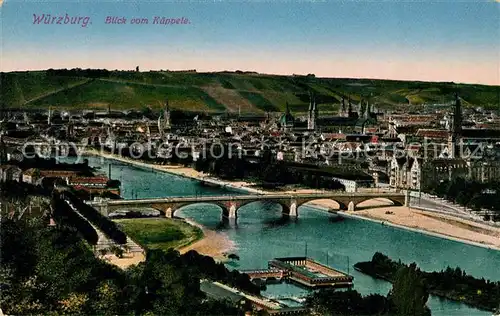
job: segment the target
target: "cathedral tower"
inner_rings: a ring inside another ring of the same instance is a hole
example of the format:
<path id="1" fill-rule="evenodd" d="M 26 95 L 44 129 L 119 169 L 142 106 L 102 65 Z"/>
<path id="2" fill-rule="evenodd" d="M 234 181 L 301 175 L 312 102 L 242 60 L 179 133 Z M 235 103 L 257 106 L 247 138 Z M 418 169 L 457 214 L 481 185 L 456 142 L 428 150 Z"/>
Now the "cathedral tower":
<path id="1" fill-rule="evenodd" d="M 313 93 L 311 91 L 310 94 L 310 104 L 308 114 L 308 130 L 315 130 L 316 128 L 316 121 L 318 113 L 318 109 L 315 101 L 315 97 Z"/>
<path id="2" fill-rule="evenodd" d="M 462 111 L 460 98 L 456 92 L 455 94 L 455 103 L 452 123 L 449 130 L 447 147 L 448 147 L 449 158 L 455 158 L 457 150 L 456 149 L 457 144 L 460 142 L 462 130 Z"/>

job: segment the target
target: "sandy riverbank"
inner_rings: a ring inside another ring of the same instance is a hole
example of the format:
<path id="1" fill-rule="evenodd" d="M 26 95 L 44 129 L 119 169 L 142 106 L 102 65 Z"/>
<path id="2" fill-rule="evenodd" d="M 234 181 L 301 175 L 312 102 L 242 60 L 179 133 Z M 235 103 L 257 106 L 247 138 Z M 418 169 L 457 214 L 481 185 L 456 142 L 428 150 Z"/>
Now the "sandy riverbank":
<path id="1" fill-rule="evenodd" d="M 223 262 L 227 260 L 226 254 L 228 254 L 235 249 L 235 245 L 233 241 L 230 240 L 226 234 L 213 231 L 189 219 L 185 219 L 185 222 L 199 228 L 203 231 L 203 237 L 200 239 L 186 246 L 182 246 L 176 249 L 182 254 L 183 254 L 191 250 L 194 250 L 201 254 L 209 256 L 220 262 Z M 139 263 L 145 261 L 145 254 L 138 252 L 125 253 L 122 259 L 112 254 L 108 254 L 100 258 L 123 269 L 125 269 L 131 266 Z"/>
<path id="2" fill-rule="evenodd" d="M 500 228 L 478 223 L 452 216 L 405 207 L 391 207 L 387 201 L 375 199 L 358 204 L 357 211 L 350 213 L 358 218 L 370 219 L 390 223 L 399 227 L 429 233 L 433 235 L 494 249 L 500 250 Z M 242 181 L 226 181 L 207 177 L 207 175 L 192 168 L 173 166 L 148 164 L 140 161 L 92 151 L 90 154 L 98 155 L 108 158 L 148 168 L 194 179 L 208 181 L 224 186 L 266 194 L 272 194 L 272 192 L 250 188 L 255 184 Z M 235 246 L 227 243 L 216 232 L 203 228 L 206 237 L 188 247 L 199 247 L 199 252 L 209 255 L 209 253 L 221 254 Z M 338 208 L 338 203 L 328 200 L 318 200 L 308 204 L 322 208 Z M 280 193 L 308 193 L 325 192 L 312 189 L 295 189 L 297 190 L 280 191 Z M 211 250 L 210 243 L 215 244 Z M 393 214 L 386 214 L 389 210 Z"/>
<path id="3" fill-rule="evenodd" d="M 194 250 L 201 254 L 206 255 L 212 257 L 217 261 L 224 261 L 228 259 L 224 254 L 228 254 L 236 248 L 234 242 L 224 233 L 211 230 L 189 219 L 185 219 L 186 222 L 194 226 L 198 227 L 202 230 L 204 235 L 203 238 L 187 246 L 178 249 L 181 254 L 185 253 L 191 250 Z"/>
<path id="4" fill-rule="evenodd" d="M 407 207 L 395 207 L 381 199 L 368 201 L 358 204 L 359 210 L 352 212 L 345 212 L 346 215 L 352 215 L 358 218 L 366 218 L 391 224 L 397 227 L 405 228 L 409 228 L 416 231 L 427 232 L 433 235 L 466 243 L 493 249 L 500 250 L 500 228 L 495 227 L 448 215 L 425 211 Z M 310 204 L 323 208 L 336 208 L 339 206 L 335 202 L 324 200 L 320 200 Z"/>

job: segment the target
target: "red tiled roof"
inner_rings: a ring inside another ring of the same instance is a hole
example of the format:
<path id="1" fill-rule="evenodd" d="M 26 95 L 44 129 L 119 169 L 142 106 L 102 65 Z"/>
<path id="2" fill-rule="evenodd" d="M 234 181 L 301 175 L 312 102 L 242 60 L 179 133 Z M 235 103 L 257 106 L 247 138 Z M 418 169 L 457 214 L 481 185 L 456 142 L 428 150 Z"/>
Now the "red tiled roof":
<path id="1" fill-rule="evenodd" d="M 87 189 L 83 186 L 79 185 L 76 185 L 72 187 L 76 190 L 83 190 Z"/>
<path id="2" fill-rule="evenodd" d="M 76 175 L 77 171 L 59 170 L 40 170 L 40 176 L 43 177 L 68 177 Z"/>
<path id="3" fill-rule="evenodd" d="M 74 185 L 81 184 L 79 185 L 92 184 L 106 184 L 110 180 L 106 177 L 71 177 L 68 181 L 70 185 Z"/>
<path id="4" fill-rule="evenodd" d="M 444 139 L 448 137 L 449 133 L 449 132 L 445 130 L 429 129 L 419 129 L 416 134 L 416 136 L 420 137 L 435 138 Z"/>

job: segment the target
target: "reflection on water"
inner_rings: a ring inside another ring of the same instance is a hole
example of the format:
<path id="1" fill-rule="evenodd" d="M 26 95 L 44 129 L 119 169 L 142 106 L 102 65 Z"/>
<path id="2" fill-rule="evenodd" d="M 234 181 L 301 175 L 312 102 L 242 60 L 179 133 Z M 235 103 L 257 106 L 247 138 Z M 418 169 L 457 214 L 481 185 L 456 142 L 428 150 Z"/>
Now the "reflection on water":
<path id="1" fill-rule="evenodd" d="M 500 280 L 500 252 L 394 228 L 362 220 L 347 218 L 341 221 L 335 220 L 334 216 L 305 205 L 300 208 L 298 220 L 290 220 L 282 216 L 280 206 L 272 203 L 256 202 L 243 206 L 238 212 L 237 226 L 232 226 L 221 222 L 221 209 L 215 205 L 203 204 L 185 207 L 177 212 L 177 216 L 188 217 L 209 228 L 226 232 L 237 248 L 235 252 L 241 259 L 227 264 L 231 268 L 247 269 L 267 267 L 267 262 L 274 257 L 308 255 L 318 261 L 354 275 L 355 289 L 363 294 L 378 293 L 386 295 L 391 287 L 389 283 L 366 276 L 352 269 L 352 265 L 357 262 L 370 260 L 376 250 L 407 263 L 416 262 L 421 269 L 428 271 L 440 271 L 448 266 L 455 267 L 459 266 L 469 274 L 495 281 Z M 188 195 L 199 195 L 242 194 L 237 192 L 202 186 L 191 180 L 147 169 L 132 167 L 122 163 L 112 162 L 112 176 L 122 181 L 122 190 L 124 198 L 145 198 Z M 492 315 L 490 313 L 477 310 L 458 303 L 431 297 L 429 302 L 433 315 Z M 296 296 L 305 294 L 304 290 L 289 283 L 267 285 L 266 293 L 277 296 L 286 294 Z M 101 159 L 90 158 L 90 165 L 99 164 Z M 103 170 L 107 170 L 108 160 L 104 160 Z"/>
<path id="2" fill-rule="evenodd" d="M 236 228 L 217 226 L 220 221 L 217 217 L 219 210 L 207 206 L 207 209 L 192 208 L 183 210 L 182 216 L 189 217 L 208 227 L 225 231 L 237 246 L 236 252 L 241 260 L 229 263 L 228 267 L 242 269 L 267 268 L 267 261 L 275 257 L 308 255 L 321 262 L 353 275 L 354 279 L 355 289 L 366 295 L 372 293 L 387 294 L 391 287 L 389 283 L 369 277 L 353 270 L 352 265 L 359 261 L 369 260 L 376 251 L 381 251 L 394 258 L 400 258 L 405 262 L 417 262 L 422 269 L 432 271 L 444 269 L 448 265 L 465 267 L 467 272 L 479 276 L 488 275 L 490 279 L 499 280 L 500 272 L 494 267 L 500 258 L 498 252 L 419 234 L 355 219 L 346 218 L 342 221 L 330 220 L 335 216 L 303 206 L 300 213 L 300 218 L 295 221 L 282 219 L 280 207 L 273 209 L 260 209 L 256 202 L 238 213 L 238 224 Z M 470 308 L 465 305 L 437 298 L 431 296 L 429 303 L 434 315 L 490 315 L 489 313 Z M 301 296 L 306 294 L 307 290 L 288 283 L 267 285 L 266 294 L 272 296 L 288 295 L 293 296 Z M 479 262 L 482 267 L 477 267 L 475 258 L 468 258 L 466 253 L 486 257 Z M 278 225 L 269 225 L 277 222 L 281 223 Z"/>

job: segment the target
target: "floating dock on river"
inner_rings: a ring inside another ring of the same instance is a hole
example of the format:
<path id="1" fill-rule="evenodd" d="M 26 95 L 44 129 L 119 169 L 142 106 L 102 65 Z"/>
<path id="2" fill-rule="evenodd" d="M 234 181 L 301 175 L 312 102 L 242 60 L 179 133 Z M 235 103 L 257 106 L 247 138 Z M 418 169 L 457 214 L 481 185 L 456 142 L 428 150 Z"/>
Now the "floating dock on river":
<path id="1" fill-rule="evenodd" d="M 249 275 L 252 281 L 256 280 L 267 281 L 271 280 L 278 281 L 288 280 L 308 288 L 334 287 L 337 288 L 349 288 L 353 286 L 353 277 L 343 272 L 318 262 L 309 257 L 286 257 L 282 258 L 276 258 L 268 262 L 268 269 L 250 270 L 240 271 Z"/>

